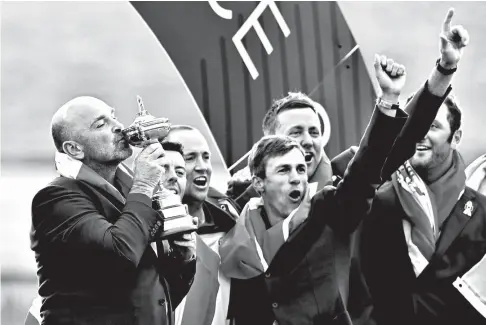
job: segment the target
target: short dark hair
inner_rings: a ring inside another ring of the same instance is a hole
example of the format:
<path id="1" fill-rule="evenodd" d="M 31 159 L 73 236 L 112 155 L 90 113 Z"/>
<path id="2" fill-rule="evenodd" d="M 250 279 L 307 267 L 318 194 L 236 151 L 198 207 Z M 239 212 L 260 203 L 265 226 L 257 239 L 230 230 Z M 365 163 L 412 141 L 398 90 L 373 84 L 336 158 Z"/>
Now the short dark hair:
<path id="1" fill-rule="evenodd" d="M 67 126 L 65 122 L 61 121 L 62 122 L 53 123 L 51 126 L 51 134 L 57 151 L 61 153 L 65 153 L 63 149 L 63 143 L 66 141 L 79 141 L 80 139 L 77 133 L 70 129 L 68 125 Z"/>
<path id="2" fill-rule="evenodd" d="M 456 97 L 450 93 L 446 98 L 443 103 L 448 109 L 447 119 L 450 126 L 451 132 L 447 142 L 451 143 L 454 135 L 456 131 L 460 129 L 462 121 L 462 110 L 459 108 Z M 408 104 L 412 99 L 416 95 L 413 92 L 407 99 L 406 103 Z"/>
<path id="3" fill-rule="evenodd" d="M 51 132 L 54 143 L 56 148 L 58 152 L 63 153 L 64 153 L 63 146 L 64 140 L 65 142 L 68 137 L 68 133 L 67 129 L 63 123 L 53 123 L 51 127 Z"/>
<path id="4" fill-rule="evenodd" d="M 323 124 L 322 119 L 316 111 L 313 101 L 305 94 L 301 92 L 289 92 L 288 95 L 278 100 L 274 100 L 271 107 L 267 112 L 263 119 L 262 128 L 264 135 L 271 135 L 275 134 L 276 130 L 279 126 L 277 118 L 278 114 L 287 110 L 294 109 L 300 109 L 309 108 L 313 110 L 318 116 L 320 120 L 321 126 L 321 133 L 323 128 Z"/>
<path id="5" fill-rule="evenodd" d="M 178 152 L 183 156 L 184 156 L 183 147 L 181 143 L 177 142 L 166 141 L 162 141 L 161 143 L 162 147 L 165 151 L 174 151 Z"/>
<path id="6" fill-rule="evenodd" d="M 462 122 L 462 112 L 457 103 L 455 96 L 451 95 L 450 95 L 445 99 L 444 103 L 448 108 L 449 112 L 448 117 L 448 121 L 450 125 L 451 130 L 451 134 L 449 139 L 447 140 L 450 142 L 452 141 L 454 133 L 458 130 L 460 129 Z"/>
<path id="7" fill-rule="evenodd" d="M 295 148 L 299 149 L 302 153 L 304 155 L 303 149 L 301 147 L 295 140 L 287 136 L 275 135 L 269 135 L 261 138 L 253 147 L 248 158 L 248 164 L 251 174 L 259 177 L 263 179 L 266 177 L 265 170 L 268 159 L 286 154 Z"/>

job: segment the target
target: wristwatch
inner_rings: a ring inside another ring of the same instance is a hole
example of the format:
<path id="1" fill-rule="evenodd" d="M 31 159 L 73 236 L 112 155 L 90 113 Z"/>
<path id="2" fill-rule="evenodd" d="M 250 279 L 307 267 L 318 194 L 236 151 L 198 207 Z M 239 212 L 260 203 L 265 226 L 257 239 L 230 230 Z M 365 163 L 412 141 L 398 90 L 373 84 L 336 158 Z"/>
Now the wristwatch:
<path id="1" fill-rule="evenodd" d="M 391 102 L 385 100 L 380 97 L 376 101 L 376 105 L 381 107 L 387 109 L 395 110 L 399 108 L 399 105 L 395 103 L 395 104 Z"/>
<path id="2" fill-rule="evenodd" d="M 447 69 L 441 66 L 440 63 L 440 59 L 437 59 L 436 63 L 436 67 L 439 72 L 444 75 L 450 75 L 457 71 L 457 67 L 452 69 Z"/>

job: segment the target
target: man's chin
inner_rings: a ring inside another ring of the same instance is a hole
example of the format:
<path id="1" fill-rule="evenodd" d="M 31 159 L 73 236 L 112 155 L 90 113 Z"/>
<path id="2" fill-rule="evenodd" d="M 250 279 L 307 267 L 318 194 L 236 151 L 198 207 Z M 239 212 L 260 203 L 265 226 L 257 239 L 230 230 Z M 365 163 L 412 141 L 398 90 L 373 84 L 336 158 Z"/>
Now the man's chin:
<path id="1" fill-rule="evenodd" d="M 307 174 L 309 179 L 314 175 L 316 171 L 320 161 L 322 158 L 322 156 L 318 157 L 313 157 L 313 158 L 311 162 L 306 164 L 307 166 Z"/>
<path id="2" fill-rule="evenodd" d="M 194 202 L 202 202 L 206 200 L 209 188 L 208 186 L 205 190 L 199 189 L 192 189 L 188 194 L 186 190 L 186 194 L 184 195 L 184 199 L 187 199 L 187 201 Z"/>
<path id="3" fill-rule="evenodd" d="M 123 162 L 132 156 L 132 150 L 133 149 L 129 148 L 126 150 L 121 150 L 116 152 L 113 157 L 110 163 L 114 164 L 118 164 Z"/>
<path id="4" fill-rule="evenodd" d="M 308 178 L 311 178 L 314 174 L 317 168 L 317 165 L 314 160 L 313 162 L 307 165 L 307 172 Z"/>
<path id="5" fill-rule="evenodd" d="M 120 151 L 119 154 L 120 159 L 123 161 L 131 157 L 133 153 L 133 148 L 132 150 L 131 146 Z"/>
<path id="6" fill-rule="evenodd" d="M 410 163 L 414 169 L 419 169 L 424 168 L 429 165 L 430 161 L 430 159 L 428 159 L 428 157 L 422 155 L 418 155 L 418 157 L 416 153 L 416 155 L 410 159 Z"/>
<path id="7" fill-rule="evenodd" d="M 291 204 L 282 209 L 281 210 L 281 215 L 287 217 L 297 208 L 299 207 L 300 203 L 299 201 L 299 203 Z"/>

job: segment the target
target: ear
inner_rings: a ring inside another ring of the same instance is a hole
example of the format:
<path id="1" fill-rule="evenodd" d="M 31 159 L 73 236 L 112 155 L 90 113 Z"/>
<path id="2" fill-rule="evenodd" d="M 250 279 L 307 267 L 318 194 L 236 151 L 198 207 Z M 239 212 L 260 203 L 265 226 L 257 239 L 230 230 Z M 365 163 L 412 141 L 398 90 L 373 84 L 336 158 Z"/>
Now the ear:
<path id="1" fill-rule="evenodd" d="M 452 148 L 455 149 L 458 147 L 461 141 L 462 137 L 462 131 L 463 130 L 459 129 L 457 130 L 456 130 L 452 138 L 451 145 Z"/>
<path id="2" fill-rule="evenodd" d="M 263 179 L 257 176 L 252 176 L 252 185 L 257 192 L 261 195 L 263 194 L 264 190 L 264 183 Z"/>
<path id="3" fill-rule="evenodd" d="M 84 159 L 85 154 L 84 153 L 82 145 L 74 141 L 65 141 L 62 146 L 63 148 L 64 153 L 68 154 L 70 156 L 75 159 L 80 160 Z"/>

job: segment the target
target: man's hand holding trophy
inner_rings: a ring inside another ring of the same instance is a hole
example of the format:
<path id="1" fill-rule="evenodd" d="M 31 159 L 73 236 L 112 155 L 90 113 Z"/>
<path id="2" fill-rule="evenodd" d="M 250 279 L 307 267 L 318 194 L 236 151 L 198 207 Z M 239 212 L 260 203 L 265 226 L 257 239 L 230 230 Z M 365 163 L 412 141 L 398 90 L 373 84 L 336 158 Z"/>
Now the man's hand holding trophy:
<path id="1" fill-rule="evenodd" d="M 158 240 L 163 239 L 168 241 L 171 245 L 164 244 L 164 251 L 170 254 L 174 257 L 180 257 L 186 260 L 191 259 L 195 253 L 195 241 L 193 232 L 199 227 L 197 225 L 198 219 L 189 215 L 187 205 L 182 204 L 181 197 L 184 193 L 176 194 L 164 188 L 163 184 L 165 175 L 163 174 L 162 178 L 159 182 L 152 200 L 153 208 L 160 213 L 163 222 L 161 231 Z M 161 142 L 169 133 L 171 124 L 167 118 L 157 118 L 149 114 L 145 109 L 141 97 L 137 95 L 137 100 L 139 111 L 133 123 L 128 127 L 122 131 L 123 135 L 132 146 L 143 148 L 156 141 Z"/>

